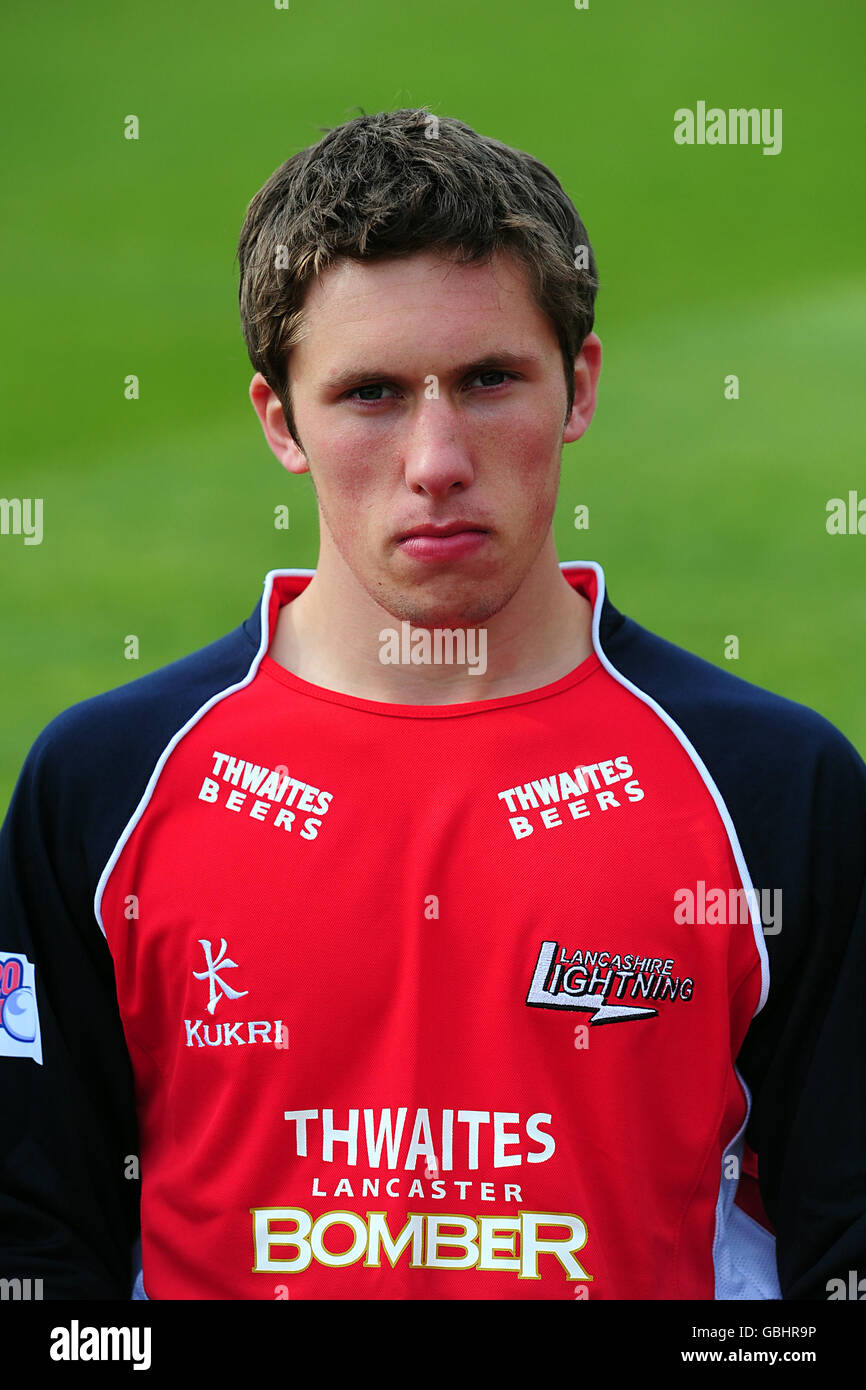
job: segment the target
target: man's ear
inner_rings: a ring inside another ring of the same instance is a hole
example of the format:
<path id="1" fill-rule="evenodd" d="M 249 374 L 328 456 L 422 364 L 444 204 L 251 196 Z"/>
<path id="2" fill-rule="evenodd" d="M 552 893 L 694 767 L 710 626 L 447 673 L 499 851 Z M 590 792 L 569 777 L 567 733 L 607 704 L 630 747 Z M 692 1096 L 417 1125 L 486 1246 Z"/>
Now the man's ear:
<path id="1" fill-rule="evenodd" d="M 258 371 L 250 383 L 249 394 L 253 407 L 259 419 L 268 444 L 278 461 L 289 471 L 299 475 L 310 470 L 306 457 L 288 429 L 280 399 Z"/>
<path id="2" fill-rule="evenodd" d="M 602 364 L 602 344 L 596 333 L 592 332 L 585 339 L 580 352 L 575 360 L 574 375 L 575 392 L 573 406 L 566 420 L 563 433 L 563 443 L 574 442 L 582 436 L 589 426 L 595 412 L 598 382 Z"/>

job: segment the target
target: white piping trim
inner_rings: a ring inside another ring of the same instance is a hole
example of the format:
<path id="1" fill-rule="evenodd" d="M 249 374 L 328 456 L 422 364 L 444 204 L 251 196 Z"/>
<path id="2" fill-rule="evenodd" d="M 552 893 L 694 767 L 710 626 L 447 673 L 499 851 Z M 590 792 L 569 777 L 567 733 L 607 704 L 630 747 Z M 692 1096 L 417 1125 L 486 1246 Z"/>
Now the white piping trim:
<path id="1" fill-rule="evenodd" d="M 751 926 L 762 967 L 762 985 L 760 998 L 753 1017 L 759 1013 L 765 1004 L 769 987 L 769 960 L 757 906 L 757 898 L 733 822 L 722 795 L 700 756 L 684 732 L 669 714 L 653 698 L 638 687 L 614 667 L 602 648 L 600 640 L 600 621 L 605 591 L 605 577 L 600 565 L 593 561 L 560 562 L 561 570 L 590 569 L 596 574 L 598 590 L 593 616 L 592 637 L 596 653 L 607 671 L 620 683 L 653 709 L 674 734 L 693 762 L 713 798 L 728 836 L 749 906 Z"/>
<path id="2" fill-rule="evenodd" d="M 242 680 L 210 697 L 173 736 L 158 759 L 141 799 L 116 844 L 101 874 L 94 897 L 94 911 L 101 933 L 106 936 L 101 910 L 101 904 L 108 881 L 124 847 L 142 816 L 152 796 L 162 771 L 171 753 L 188 731 L 212 708 L 223 699 L 248 685 L 253 679 L 270 643 L 270 635 L 267 616 L 275 579 L 287 576 L 313 576 L 315 570 L 303 568 L 269 570 L 265 577 L 260 607 L 260 644 L 246 675 Z"/>
<path id="3" fill-rule="evenodd" d="M 712 796 L 727 833 L 749 905 L 753 933 L 762 968 L 762 989 L 753 1017 L 760 1012 L 766 1001 L 769 988 L 769 960 L 756 903 L 757 899 L 732 819 L 718 788 L 702 760 L 684 732 L 658 703 L 616 670 L 602 649 L 600 638 L 600 621 L 605 591 L 605 580 L 602 568 L 598 562 L 560 562 L 560 570 L 591 569 L 596 575 L 598 591 L 593 613 L 592 637 L 597 656 L 610 675 L 653 709 L 674 734 L 692 760 Z M 734 1153 L 741 1162 L 742 1141 L 751 1111 L 752 1097 L 735 1064 L 732 1069 L 744 1093 L 746 1112 L 739 1130 L 726 1147 L 722 1159 L 722 1173 L 716 1207 L 716 1217 L 713 1246 L 713 1261 L 716 1297 L 719 1292 L 719 1250 L 728 1239 L 728 1227 L 736 1189 L 725 1186 L 724 1165 L 727 1157 Z"/>
<path id="4" fill-rule="evenodd" d="M 712 1252 L 714 1275 L 714 1296 L 717 1301 L 739 1297 L 781 1299 L 782 1295 L 777 1275 L 761 1292 L 756 1272 L 748 1269 L 748 1249 L 744 1249 L 742 1239 L 738 1251 L 736 1237 L 728 1235 L 741 1173 L 746 1130 L 752 1107 L 751 1092 L 735 1064 L 733 1070 L 746 1098 L 746 1112 L 739 1130 L 729 1143 L 722 1156 L 720 1188 L 716 1206 L 716 1218 Z M 753 1226 L 759 1240 L 775 1249 L 775 1235 L 738 1208 L 741 1217 Z M 746 1289 L 747 1293 L 733 1293 L 723 1283 L 732 1266 L 739 1278 L 738 1287 Z M 725 1177 L 726 1161 L 731 1155 L 737 1159 L 737 1183 Z"/>

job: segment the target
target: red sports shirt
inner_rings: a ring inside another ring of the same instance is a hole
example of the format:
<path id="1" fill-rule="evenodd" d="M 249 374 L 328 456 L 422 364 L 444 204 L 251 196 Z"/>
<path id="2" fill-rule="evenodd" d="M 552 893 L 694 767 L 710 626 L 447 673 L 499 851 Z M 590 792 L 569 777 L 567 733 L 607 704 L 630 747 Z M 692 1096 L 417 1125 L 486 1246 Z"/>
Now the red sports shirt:
<path id="1" fill-rule="evenodd" d="M 331 692 L 303 681 L 264 654 L 251 681 L 213 704 L 173 746 L 105 884 L 101 908 L 135 1080 L 141 1134 L 143 1281 L 150 1298 L 307 1299 L 713 1298 L 713 1249 L 724 1154 L 743 1126 L 747 1101 L 733 1064 L 762 993 L 762 951 L 751 925 L 692 925 L 677 920 L 678 894 L 701 881 L 725 892 L 743 887 L 730 837 L 705 779 L 675 731 L 592 655 L 562 679 L 533 692 L 443 707 L 385 704 Z M 269 628 L 307 580 L 277 576 L 267 610 Z M 570 577 L 597 601 L 596 575 L 581 570 Z"/>

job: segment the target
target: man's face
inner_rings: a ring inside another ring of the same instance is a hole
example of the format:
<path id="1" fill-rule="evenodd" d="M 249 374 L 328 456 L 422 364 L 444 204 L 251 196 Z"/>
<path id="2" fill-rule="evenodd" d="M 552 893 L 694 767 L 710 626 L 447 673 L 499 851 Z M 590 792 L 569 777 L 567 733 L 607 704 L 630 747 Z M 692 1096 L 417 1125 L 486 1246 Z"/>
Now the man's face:
<path id="1" fill-rule="evenodd" d="M 276 399 L 261 382 L 256 408 L 264 422 L 264 397 L 270 395 L 268 442 L 288 469 L 311 472 L 322 520 L 322 566 L 329 546 L 364 590 L 391 615 L 419 627 L 484 623 L 513 598 L 550 535 L 558 486 L 562 443 L 581 435 L 591 419 L 599 364 L 592 334 L 579 361 L 576 407 L 566 421 L 567 396 L 562 359 L 554 327 L 535 303 L 521 262 L 503 253 L 486 264 L 459 265 L 432 252 L 379 261 L 340 260 L 311 285 L 304 304 L 308 331 L 289 356 L 293 414 L 301 451 L 279 427 Z M 482 530 L 450 539 L 406 540 L 407 531 L 457 522 Z"/>

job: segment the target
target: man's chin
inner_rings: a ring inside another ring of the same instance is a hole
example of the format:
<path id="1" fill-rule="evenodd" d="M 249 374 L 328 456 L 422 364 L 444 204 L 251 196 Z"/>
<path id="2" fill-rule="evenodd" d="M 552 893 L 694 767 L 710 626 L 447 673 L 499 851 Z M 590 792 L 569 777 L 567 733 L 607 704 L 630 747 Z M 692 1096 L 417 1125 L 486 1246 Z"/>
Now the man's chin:
<path id="1" fill-rule="evenodd" d="M 465 587 L 465 592 L 440 595 L 414 593 L 394 588 L 376 594 L 376 602 L 398 622 L 408 621 L 413 628 L 451 628 L 477 626 L 487 622 L 505 607 L 513 595 L 498 585 L 489 587 L 470 582 Z"/>

